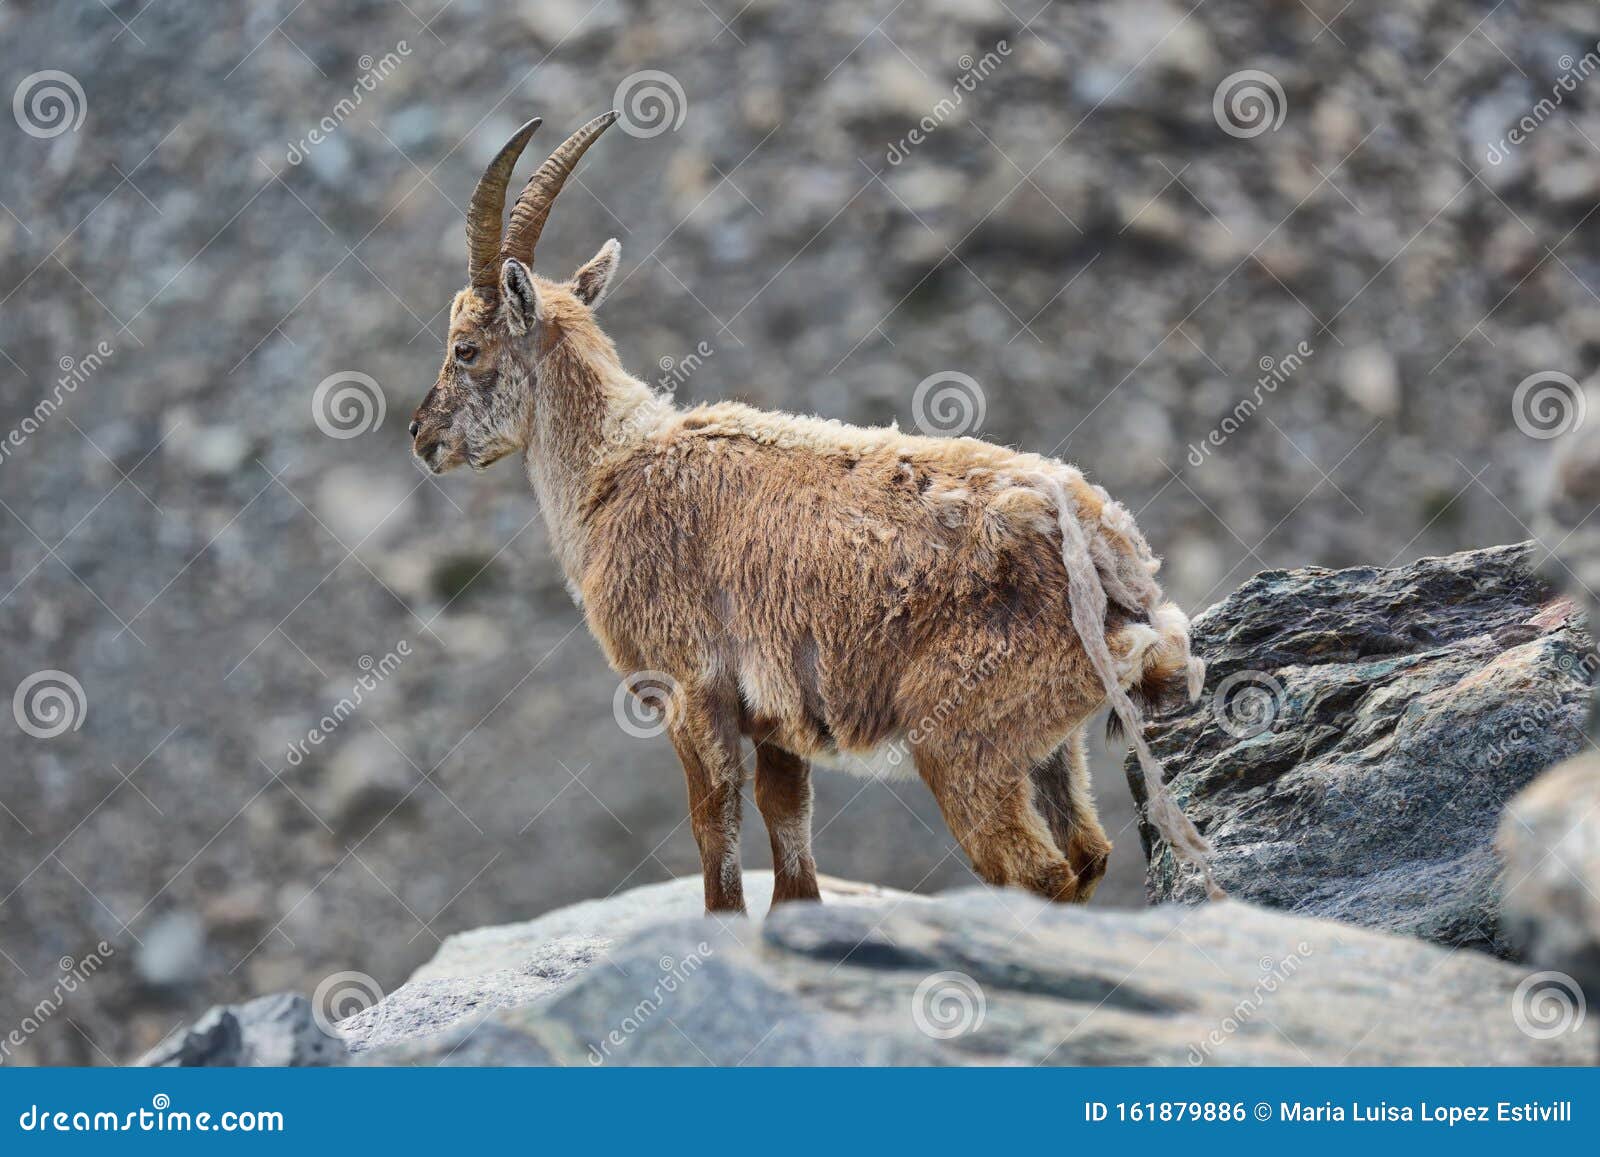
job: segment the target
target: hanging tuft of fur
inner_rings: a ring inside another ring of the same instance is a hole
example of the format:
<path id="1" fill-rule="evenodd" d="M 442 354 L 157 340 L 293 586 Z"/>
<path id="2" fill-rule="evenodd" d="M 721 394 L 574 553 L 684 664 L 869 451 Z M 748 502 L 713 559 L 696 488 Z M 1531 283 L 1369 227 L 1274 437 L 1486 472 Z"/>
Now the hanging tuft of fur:
<path id="1" fill-rule="evenodd" d="M 1097 535 L 1091 541 L 1079 520 L 1077 504 L 1068 491 L 1062 477 L 1046 472 L 1039 479 L 1054 499 L 1062 538 L 1062 560 L 1068 575 L 1071 619 L 1115 715 L 1132 744 L 1146 784 L 1146 815 L 1179 857 L 1196 866 L 1203 874 L 1209 899 L 1226 899 L 1226 892 L 1216 883 L 1207 860 L 1213 849 L 1173 799 L 1165 786 L 1162 767 L 1143 737 L 1141 713 L 1118 677 L 1105 632 L 1108 595 L 1103 573 L 1115 574 L 1112 584 L 1138 601 L 1130 604 L 1155 612 L 1159 592 L 1150 576 L 1156 564 L 1126 509 L 1108 501 L 1102 522 L 1131 544 L 1143 571 L 1143 583 L 1115 558 L 1097 566 L 1110 546 Z M 1194 660 L 1188 666 L 1188 683 L 1193 692 L 1204 667 Z M 1149 595 L 1133 594 L 1133 585 L 1149 589 Z"/>

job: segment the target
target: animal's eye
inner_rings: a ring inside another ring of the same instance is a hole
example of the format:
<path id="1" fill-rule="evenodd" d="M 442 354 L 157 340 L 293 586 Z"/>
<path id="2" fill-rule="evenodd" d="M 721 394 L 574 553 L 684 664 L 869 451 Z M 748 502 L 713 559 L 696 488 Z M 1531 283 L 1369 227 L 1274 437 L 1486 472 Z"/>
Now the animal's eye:
<path id="1" fill-rule="evenodd" d="M 457 343 L 454 348 L 454 355 L 459 362 L 469 366 L 474 360 L 477 354 L 476 348 L 469 343 Z"/>

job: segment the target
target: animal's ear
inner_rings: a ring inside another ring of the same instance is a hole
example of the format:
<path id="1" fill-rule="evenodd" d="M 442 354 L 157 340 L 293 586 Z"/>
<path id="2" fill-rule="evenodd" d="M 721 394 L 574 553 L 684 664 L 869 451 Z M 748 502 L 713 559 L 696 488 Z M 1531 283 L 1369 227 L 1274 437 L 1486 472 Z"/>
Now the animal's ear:
<path id="1" fill-rule="evenodd" d="M 575 295 L 588 306 L 597 306 L 604 297 L 620 262 L 620 243 L 614 238 L 607 241 L 596 255 L 575 273 L 572 284 Z"/>
<path id="2" fill-rule="evenodd" d="M 535 326 L 542 318 L 539 296 L 530 272 L 525 264 L 514 258 L 509 258 L 503 264 L 501 272 L 500 296 L 502 313 L 511 332 L 518 335 L 525 334 Z"/>

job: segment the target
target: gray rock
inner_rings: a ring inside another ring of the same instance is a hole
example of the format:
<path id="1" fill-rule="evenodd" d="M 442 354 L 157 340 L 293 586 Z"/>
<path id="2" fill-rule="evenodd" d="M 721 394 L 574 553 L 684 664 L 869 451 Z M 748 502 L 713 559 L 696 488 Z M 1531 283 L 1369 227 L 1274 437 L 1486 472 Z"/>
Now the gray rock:
<path id="1" fill-rule="evenodd" d="M 353 1053 L 416 1039 L 463 1023 L 462 1039 L 496 1008 L 526 1006 L 549 996 L 600 959 L 618 938 L 650 925 L 699 917 L 703 911 L 703 886 L 698 876 L 644 886 L 607 898 L 579 903 L 519 924 L 471 930 L 445 939 L 433 959 L 415 971 L 408 982 L 376 1004 L 338 1022 L 338 1031 Z M 904 893 L 822 876 L 823 895 L 828 904 L 867 906 L 915 899 Z M 763 912 L 771 904 L 772 872 L 745 873 L 746 898 L 752 912 Z"/>
<path id="2" fill-rule="evenodd" d="M 1341 367 L 1340 383 L 1346 395 L 1370 414 L 1380 418 L 1392 418 L 1399 412 L 1401 400 L 1401 382 L 1399 370 L 1391 353 L 1384 347 L 1375 343 L 1350 349 L 1345 353 Z"/>
<path id="3" fill-rule="evenodd" d="M 162 914 L 151 926 L 135 954 L 135 967 L 142 981 L 157 988 L 173 988 L 192 982 L 205 974 L 206 926 L 199 916 L 187 910 L 176 910 Z"/>
<path id="4" fill-rule="evenodd" d="M 383 819 L 396 809 L 411 804 L 413 776 L 402 755 L 376 732 L 359 732 L 339 748 L 330 761 L 327 779 L 319 794 L 319 803 L 330 821 L 341 831 L 364 831 Z"/>
<path id="5" fill-rule="evenodd" d="M 1505 863 L 1502 917 L 1506 937 L 1521 948 L 1530 963 L 1567 974 L 1585 991 L 1590 1006 L 1600 1006 L 1600 757 L 1591 753 L 1565 762 L 1542 776 L 1515 797 L 1502 818 L 1497 844 Z"/>
<path id="6" fill-rule="evenodd" d="M 201 477 L 217 478 L 233 474 L 249 462 L 253 447 L 250 437 L 235 426 L 223 424 L 213 425 L 196 425 L 185 409 L 171 416 L 168 436 L 164 445 L 165 450 L 172 455 L 191 473 Z"/>
<path id="7" fill-rule="evenodd" d="M 639 1065 L 1116 1064 L 1577 1064 L 1592 1059 L 1592 1041 L 1576 1030 L 1545 1038 L 1523 1031 L 1513 1000 L 1525 973 L 1481 954 L 1450 951 L 1418 940 L 1232 902 L 1125 912 L 1048 905 L 1021 893 L 975 890 L 910 903 L 888 896 L 870 904 L 789 905 L 763 923 L 690 917 L 638 929 L 550 996 L 361 1053 L 363 1064 L 530 1063 Z M 640 897 L 627 894 L 585 908 L 591 917 L 613 903 L 626 923 Z M 478 978 L 487 990 L 523 983 L 501 969 Z"/>
<path id="8" fill-rule="evenodd" d="M 357 1052 L 438 1032 L 471 1016 L 479 1018 L 497 1008 L 527 1005 L 557 990 L 564 982 L 590 966 L 610 945 L 608 938 L 579 936 L 562 938 L 531 948 L 521 967 L 492 970 L 481 974 L 412 980 L 378 1003 L 339 1022 L 337 1028 L 350 1051 Z"/>
<path id="9" fill-rule="evenodd" d="M 345 1057 L 345 1044 L 321 1029 L 305 996 L 283 993 L 260 997 L 243 1004 L 214 1007 L 183 1032 L 175 1034 L 140 1059 L 136 1064 L 147 1067 L 174 1067 L 319 1066 L 337 1063 Z"/>
<path id="10" fill-rule="evenodd" d="M 1148 737 L 1170 771 L 1172 792 L 1216 848 L 1213 871 L 1232 895 L 1266 905 L 1509 954 L 1499 935 L 1495 825 L 1508 799 L 1540 771 L 1579 749 L 1588 698 L 1591 646 L 1581 614 L 1530 569 L 1535 549 L 1528 543 L 1426 559 L 1399 569 L 1265 571 L 1195 621 L 1195 646 L 1210 666 L 1200 702 L 1151 724 Z M 1197 901 L 1204 893 L 1152 829 L 1141 824 L 1152 899 Z M 1140 777 L 1130 770 L 1129 782 L 1142 803 Z"/>
<path id="11" fill-rule="evenodd" d="M 1549 449 L 1530 469 L 1528 479 L 1534 500 L 1533 529 L 1540 542 L 1551 546 L 1540 567 L 1540 575 L 1567 593 L 1593 622 L 1600 607 L 1595 591 L 1600 585 L 1600 525 L 1591 517 L 1600 506 L 1600 422 L 1585 422 L 1586 413 L 1600 405 L 1600 374 L 1581 384 L 1560 375 L 1543 375 L 1543 382 L 1532 387 L 1522 407 L 1521 419 L 1534 429 L 1556 432 Z M 1600 738 L 1600 703 L 1591 704 L 1587 727 L 1590 739 Z M 1590 655 L 1588 669 L 1592 676 L 1600 665 L 1600 658 Z"/>
<path id="12" fill-rule="evenodd" d="M 605 945 L 637 929 L 666 921 L 687 919 L 704 914 L 702 880 L 687 877 L 634 888 L 609 897 L 580 902 L 520 923 L 475 929 L 445 938 L 433 958 L 413 972 L 410 982 L 473 977 L 489 972 L 524 969 L 538 961 L 550 942 L 600 940 Z M 824 901 L 829 904 L 874 906 L 890 901 L 917 901 L 921 899 L 897 890 L 823 876 L 818 878 Z M 764 913 L 770 906 L 774 879 L 771 870 L 745 871 L 744 884 L 747 907 L 753 913 Z"/>

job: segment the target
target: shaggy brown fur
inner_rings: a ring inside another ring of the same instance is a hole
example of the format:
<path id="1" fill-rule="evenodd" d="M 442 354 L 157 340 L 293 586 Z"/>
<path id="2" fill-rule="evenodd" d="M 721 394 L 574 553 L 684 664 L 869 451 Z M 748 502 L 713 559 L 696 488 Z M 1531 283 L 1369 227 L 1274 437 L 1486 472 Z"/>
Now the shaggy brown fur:
<path id="1" fill-rule="evenodd" d="M 737 841 L 744 770 L 740 737 L 755 740 L 755 797 L 772 838 L 777 902 L 818 896 L 810 845 L 810 761 L 906 749 L 980 877 L 995 885 L 1020 885 L 1055 900 L 1086 900 L 1101 877 L 1111 845 L 1095 815 L 1084 758 L 1082 724 L 1109 696 L 1145 763 L 1153 818 L 1179 850 L 1202 864 L 1205 844 L 1165 793 L 1126 689 L 1180 682 L 1194 696 L 1202 668 L 1189 654 L 1187 620 L 1152 580 L 1157 564 L 1126 510 L 1064 463 L 966 438 L 934 439 L 721 403 L 681 411 L 626 372 L 592 314 L 618 266 L 614 240 L 568 282 L 549 281 L 508 257 L 493 296 L 478 288 L 459 293 L 453 306 L 446 364 L 413 421 L 416 455 L 437 473 L 464 462 L 478 468 L 521 450 L 566 578 L 610 664 L 619 672 L 656 671 L 671 677 L 667 730 L 685 768 L 692 828 L 701 852 L 708 911 L 744 909 Z"/>

